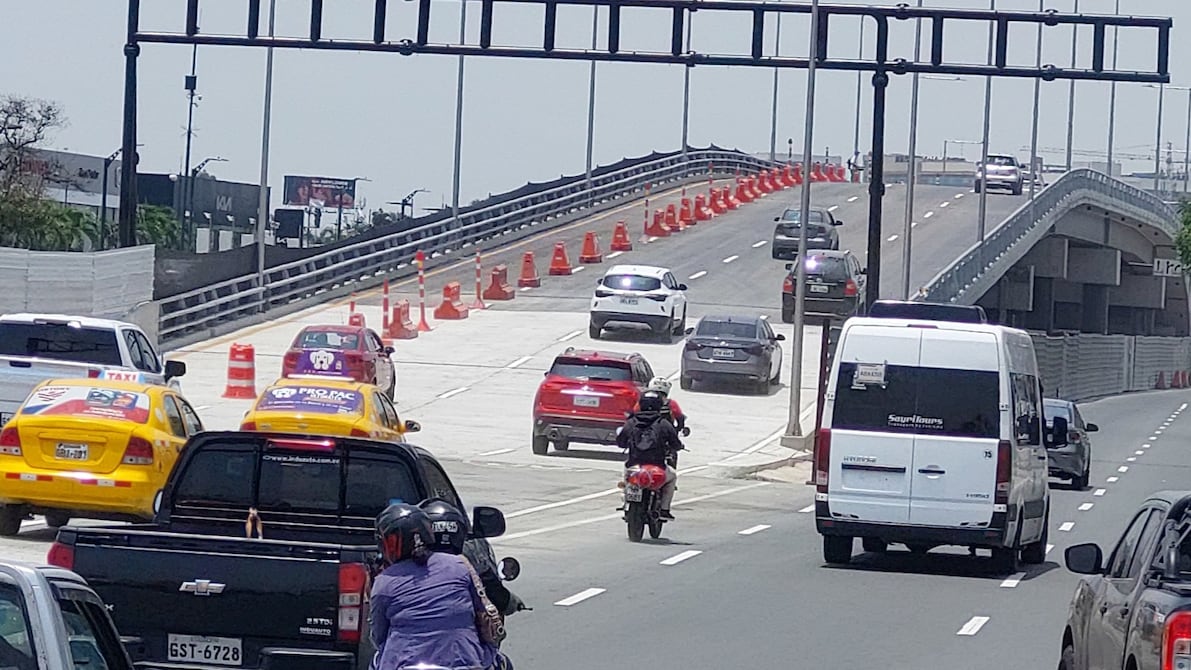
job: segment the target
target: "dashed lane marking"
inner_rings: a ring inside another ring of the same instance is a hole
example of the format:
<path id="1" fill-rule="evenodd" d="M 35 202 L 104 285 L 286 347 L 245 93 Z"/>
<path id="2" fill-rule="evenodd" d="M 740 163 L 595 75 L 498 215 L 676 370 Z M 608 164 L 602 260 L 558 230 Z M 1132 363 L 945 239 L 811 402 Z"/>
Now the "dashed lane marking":
<path id="1" fill-rule="evenodd" d="M 581 266 L 575 266 L 572 270 L 572 274 L 580 272 L 584 270 L 586 266 L 579 265 Z"/>
<path id="2" fill-rule="evenodd" d="M 1021 581 L 1026 575 L 1026 573 L 1022 572 L 1021 573 L 1017 573 L 1008 578 L 1007 578 L 1000 583 L 1000 588 L 1015 588 L 1019 585 Z"/>
<path id="3" fill-rule="evenodd" d="M 1124 473 L 1128 472 L 1129 468 L 1128 466 L 1121 466 L 1118 468 L 1118 472 L 1123 473 Z"/>
<path id="4" fill-rule="evenodd" d="M 1139 455 L 1144 455 L 1145 451 L 1140 449 L 1135 451 L 1135 455 L 1141 456 Z"/>
<path id="5" fill-rule="evenodd" d="M 516 450 L 513 448 L 504 448 L 480 453 L 476 456 L 482 457 L 486 457 L 504 454 L 513 452 Z"/>
<path id="6" fill-rule="evenodd" d="M 612 259 L 618 257 L 624 253 L 623 251 L 615 251 L 610 253 L 607 257 L 608 259 Z"/>
<path id="7" fill-rule="evenodd" d="M 554 603 L 556 606 L 569 607 L 606 592 L 606 589 L 600 588 L 589 588 L 571 596 L 563 599 Z"/>
<path id="8" fill-rule="evenodd" d="M 1059 530 L 1062 532 L 1070 532 L 1074 526 L 1074 522 L 1065 522 L 1059 526 Z"/>
<path id="9" fill-rule="evenodd" d="M 688 277 L 688 280 L 695 280 L 707 275 L 707 271 L 698 271 Z"/>
<path id="10" fill-rule="evenodd" d="M 1135 456 L 1131 456 L 1125 459 L 1128 462 L 1136 462 L 1137 458 Z"/>
<path id="11" fill-rule="evenodd" d="M 834 205 L 828 208 L 828 212 L 832 212 L 836 211 L 839 207 L 838 205 Z"/>
<path id="12" fill-rule="evenodd" d="M 941 204 L 940 202 L 940 207 L 943 208 L 949 207 L 951 203 L 949 202 L 942 202 Z"/>
<path id="13" fill-rule="evenodd" d="M 973 616 L 956 634 L 960 636 L 973 636 L 977 635 L 984 625 L 988 623 L 991 617 L 985 616 Z"/>
<path id="14" fill-rule="evenodd" d="M 527 355 L 517 359 L 506 366 L 506 369 L 513 369 L 518 367 L 531 360 L 532 360 L 532 356 Z"/>
<path id="15" fill-rule="evenodd" d="M 892 242 L 898 239 L 899 236 L 895 234 L 896 235 L 891 235 L 888 239 L 887 237 L 887 242 Z"/>
<path id="16" fill-rule="evenodd" d="M 962 198 L 967 194 L 964 193 L 959 193 L 954 196 L 954 200 L 958 200 Z"/>
<path id="17" fill-rule="evenodd" d="M 1104 496 L 1106 493 L 1106 489 L 1102 488 L 1098 489 L 1096 489 L 1093 493 L 1094 496 L 1099 497 Z"/>
<path id="18" fill-rule="evenodd" d="M 1078 507 L 1078 511 L 1089 511 L 1094 507 L 1094 503 L 1089 502 L 1085 502 Z"/>
<path id="19" fill-rule="evenodd" d="M 559 338 L 556 342 L 565 342 L 578 336 L 582 334 L 583 330 L 575 330 Z"/>
<path id="20" fill-rule="evenodd" d="M 852 196 L 846 201 L 850 203 L 859 200 L 859 196 Z"/>
<path id="21" fill-rule="evenodd" d="M 814 512 L 815 508 L 815 504 L 811 504 L 799 510 L 800 513 L 809 513 Z"/>
<path id="22" fill-rule="evenodd" d="M 767 244 L 769 242 L 766 240 L 760 240 L 752 245 L 752 248 L 759 248 Z"/>
<path id="23" fill-rule="evenodd" d="M 738 534 L 743 536 L 747 536 L 755 534 L 771 528 L 771 526 L 766 524 L 760 524 L 740 531 L 739 530 Z"/>
<path id="24" fill-rule="evenodd" d="M 1106 479 L 1107 484 L 1108 483 L 1114 483 L 1118 481 L 1119 481 L 1119 477 L 1113 476 L 1111 476 Z"/>
<path id="25" fill-rule="evenodd" d="M 739 256 L 737 255 L 732 255 L 722 260 L 722 263 L 728 264 L 733 262 L 739 258 Z"/>
<path id="26" fill-rule="evenodd" d="M 926 219 L 932 218 L 934 215 L 934 211 L 929 211 L 925 213 L 923 218 Z"/>
<path id="27" fill-rule="evenodd" d="M 1045 551 L 1047 555 L 1053 550 L 1055 545 L 1051 544 L 1047 544 L 1046 549 Z"/>
<path id="28" fill-rule="evenodd" d="M 911 224 L 911 228 L 914 228 L 918 226 L 920 222 L 914 221 Z"/>
<path id="29" fill-rule="evenodd" d="M 519 510 L 505 514 L 505 518 L 513 518 L 565 506 L 614 494 L 620 492 L 619 487 L 606 490 L 561 501 L 539 505 L 534 507 Z"/>
<path id="30" fill-rule="evenodd" d="M 661 565 L 672 566 L 695 557 L 704 552 L 697 550 L 688 550 L 666 559 L 658 563 Z"/>
<path id="31" fill-rule="evenodd" d="M 461 387 L 447 391 L 436 396 L 439 400 L 447 399 L 465 392 L 469 390 L 469 387 Z"/>

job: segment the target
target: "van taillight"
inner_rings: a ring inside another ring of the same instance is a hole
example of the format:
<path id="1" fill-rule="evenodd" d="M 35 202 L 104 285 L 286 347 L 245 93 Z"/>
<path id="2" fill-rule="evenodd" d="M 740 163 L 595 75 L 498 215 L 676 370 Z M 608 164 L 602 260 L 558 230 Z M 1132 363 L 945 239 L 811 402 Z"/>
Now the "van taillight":
<path id="1" fill-rule="evenodd" d="M 1185 670 L 1191 667 L 1191 612 L 1181 611 L 1167 615 L 1163 635 L 1162 658 L 1161 670 Z"/>
<path id="2" fill-rule="evenodd" d="M 74 558 L 74 547 L 70 545 L 55 541 L 51 546 L 47 555 L 47 563 L 51 565 L 69 570 L 73 570 Z"/>
<path id="3" fill-rule="evenodd" d="M 1007 504 L 1011 485 L 1012 465 L 1012 445 L 1008 440 L 1003 440 L 998 443 L 996 489 L 994 503 L 1003 505 Z"/>
<path id="4" fill-rule="evenodd" d="M 348 374 L 359 381 L 369 381 L 364 379 L 366 368 L 362 353 L 356 352 L 346 352 L 345 358 Z"/>
<path id="5" fill-rule="evenodd" d="M 815 479 L 816 489 L 819 493 L 826 493 L 827 489 L 830 466 L 830 429 L 821 429 L 818 434 L 818 439 L 816 447 Z"/>
<path id="6" fill-rule="evenodd" d="M 785 279 L 783 283 L 783 293 L 794 293 L 794 282 L 791 276 L 788 275 Z"/>
<path id="7" fill-rule="evenodd" d="M 295 372 L 300 355 L 297 351 L 290 350 L 285 353 L 283 358 L 282 375 L 284 377 Z"/>
<path id="8" fill-rule="evenodd" d="M 127 465 L 152 465 L 154 462 L 154 452 L 152 444 L 142 438 L 134 436 L 130 438 L 127 446 L 124 452 L 122 462 Z"/>
<path id="9" fill-rule="evenodd" d="M 362 613 L 369 575 L 365 565 L 360 563 L 349 563 L 339 565 L 338 588 L 338 638 L 339 642 L 358 643 L 361 638 L 361 629 Z"/>

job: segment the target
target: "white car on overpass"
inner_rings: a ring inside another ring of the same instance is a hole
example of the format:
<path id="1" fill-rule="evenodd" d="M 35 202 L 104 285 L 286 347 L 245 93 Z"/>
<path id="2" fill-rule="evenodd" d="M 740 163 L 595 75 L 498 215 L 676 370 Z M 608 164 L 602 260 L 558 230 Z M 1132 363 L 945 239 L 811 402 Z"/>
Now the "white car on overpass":
<path id="1" fill-rule="evenodd" d="M 681 337 L 686 329 L 687 301 L 685 293 L 687 286 L 678 282 L 669 268 L 640 265 L 617 265 L 610 268 L 598 282 L 591 303 L 590 311 L 589 334 L 592 339 L 599 339 L 604 328 L 611 323 L 647 325 L 655 335 L 667 343 L 671 343 L 674 337 Z"/>

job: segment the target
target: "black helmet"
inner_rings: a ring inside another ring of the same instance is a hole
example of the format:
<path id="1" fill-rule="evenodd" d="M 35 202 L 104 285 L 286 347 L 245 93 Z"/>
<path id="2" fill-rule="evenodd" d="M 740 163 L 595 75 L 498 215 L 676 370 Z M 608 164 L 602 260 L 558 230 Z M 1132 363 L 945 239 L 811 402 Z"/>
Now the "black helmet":
<path id="1" fill-rule="evenodd" d="M 639 408 L 640 412 L 647 413 L 651 412 L 655 413 L 660 412 L 666 407 L 666 402 L 661 394 L 656 391 L 647 391 L 640 396 L 639 403 Z"/>
<path id="2" fill-rule="evenodd" d="M 395 563 L 410 557 L 417 548 L 426 547 L 431 543 L 433 535 L 429 518 L 423 510 L 412 505 L 400 503 L 390 505 L 379 514 L 376 520 L 376 537 L 381 554 L 388 563 Z"/>
<path id="3" fill-rule="evenodd" d="M 467 517 L 455 507 L 441 498 L 431 498 L 422 502 L 419 506 L 430 520 L 432 528 L 431 550 L 436 551 L 457 554 L 462 552 L 469 528 Z"/>

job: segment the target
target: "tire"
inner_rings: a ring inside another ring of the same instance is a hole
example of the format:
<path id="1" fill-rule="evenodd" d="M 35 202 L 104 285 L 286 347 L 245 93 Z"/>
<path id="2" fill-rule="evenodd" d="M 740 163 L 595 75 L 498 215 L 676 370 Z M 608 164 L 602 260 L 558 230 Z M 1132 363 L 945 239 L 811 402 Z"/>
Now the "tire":
<path id="1" fill-rule="evenodd" d="M 1060 660 L 1058 667 L 1058 670 L 1076 670 L 1075 654 L 1073 646 L 1069 644 L 1063 647 Z"/>
<path id="2" fill-rule="evenodd" d="M 770 384 L 776 386 L 780 385 L 781 381 L 782 371 L 780 365 L 778 369 L 773 377 L 769 381 Z"/>
<path id="3" fill-rule="evenodd" d="M 648 522 L 648 528 L 650 539 L 656 539 L 660 538 L 662 532 L 663 524 L 662 520 L 658 519 L 659 520 L 652 520 Z"/>
<path id="4" fill-rule="evenodd" d="M 844 536 L 833 536 L 825 535 L 823 538 L 823 557 L 825 562 L 829 564 L 844 565 L 851 563 L 853 544 L 853 538 Z"/>
<path id="5" fill-rule="evenodd" d="M 831 247 L 831 250 L 836 250 L 838 251 L 840 247 L 840 243 L 838 240 L 834 241 Z"/>
<path id="6" fill-rule="evenodd" d="M 768 395 L 770 388 L 770 380 L 763 380 L 762 381 L 756 382 L 754 386 L 753 391 L 756 395 Z"/>
<path id="7" fill-rule="evenodd" d="M 673 333 L 674 336 L 679 337 L 684 337 L 687 326 L 687 318 L 686 307 L 684 307 L 684 311 L 682 319 L 679 325 Z"/>
<path id="8" fill-rule="evenodd" d="M 693 378 L 687 375 L 680 375 L 680 388 L 683 390 L 690 390 L 693 388 L 694 382 Z"/>
<path id="9" fill-rule="evenodd" d="M 1044 515 L 1042 535 L 1037 542 L 1024 546 L 1021 551 L 1021 561 L 1026 564 L 1031 565 L 1037 565 L 1045 562 L 1046 554 L 1046 547 L 1049 537 L 1049 505 Z"/>
<path id="10" fill-rule="evenodd" d="M 0 508 L 0 536 L 4 536 L 9 537 L 18 535 L 20 531 L 21 523 L 25 515 L 23 508 L 19 506 L 5 505 Z"/>
<path id="11" fill-rule="evenodd" d="M 67 512 L 47 512 L 45 515 L 45 519 L 48 527 L 53 528 L 59 528 L 69 524 L 71 517 Z"/>
<path id="12" fill-rule="evenodd" d="M 394 367 L 394 373 L 391 381 L 386 392 L 386 396 L 388 397 L 390 401 L 396 403 L 395 393 L 397 384 L 396 381 L 396 371 Z"/>
<path id="13" fill-rule="evenodd" d="M 1023 184 L 1018 184 L 1012 188 L 1012 195 L 1019 196 L 1023 194 L 1024 186 Z"/>
<path id="14" fill-rule="evenodd" d="M 547 437 L 543 435 L 534 435 L 532 439 L 532 450 L 535 455 L 545 455 L 548 453 L 549 445 L 549 441 Z"/>
<path id="15" fill-rule="evenodd" d="M 1089 486 L 1090 480 L 1090 454 L 1088 454 L 1085 461 L 1085 465 L 1081 475 L 1072 479 L 1072 487 L 1079 491 L 1083 491 Z"/>
<path id="16" fill-rule="evenodd" d="M 868 537 L 864 537 L 862 540 L 862 547 L 864 551 L 871 553 L 882 554 L 886 553 L 888 546 L 886 542 L 878 538 Z"/>
<path id="17" fill-rule="evenodd" d="M 781 316 L 783 323 L 793 323 L 794 319 L 794 311 L 792 308 L 788 310 L 783 307 L 782 311 Z"/>
<path id="18" fill-rule="evenodd" d="M 626 512 L 628 537 L 631 542 L 640 542 L 643 538 L 645 527 L 645 515 L 644 508 L 642 503 L 630 503 Z"/>
<path id="19" fill-rule="evenodd" d="M 917 555 L 924 555 L 928 553 L 932 548 L 930 545 L 922 544 L 907 544 L 906 546 L 911 553 Z"/>
<path id="20" fill-rule="evenodd" d="M 993 569 L 996 573 L 1008 575 L 1017 572 L 1018 568 L 1020 550 L 1017 548 L 997 547 L 992 549 L 992 557 Z"/>
<path id="21" fill-rule="evenodd" d="M 597 340 L 601 339 L 602 331 L 602 327 L 597 325 L 593 323 L 589 323 L 588 332 L 590 339 Z"/>
<path id="22" fill-rule="evenodd" d="M 673 331 L 672 326 L 674 318 L 673 311 L 666 323 L 660 330 L 655 331 L 655 335 L 660 342 L 666 344 L 673 344 Z"/>
<path id="23" fill-rule="evenodd" d="M 569 448 L 569 440 L 558 440 L 553 443 L 554 449 L 557 451 L 567 451 Z"/>

